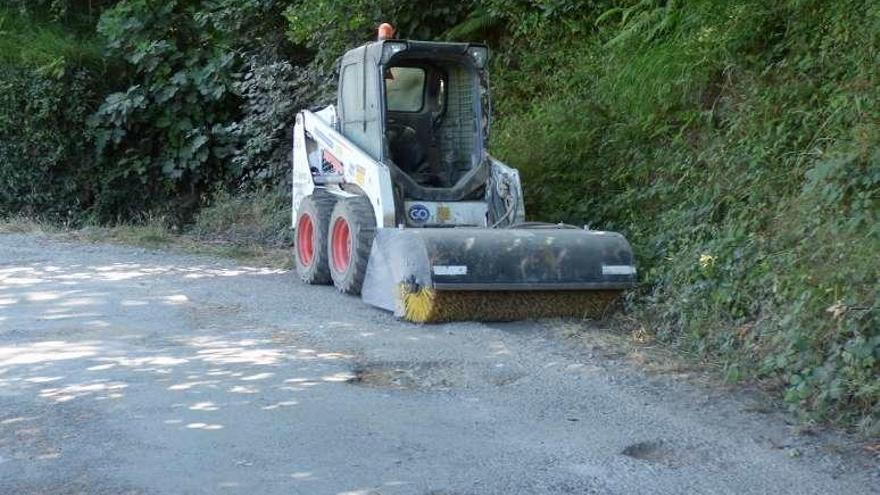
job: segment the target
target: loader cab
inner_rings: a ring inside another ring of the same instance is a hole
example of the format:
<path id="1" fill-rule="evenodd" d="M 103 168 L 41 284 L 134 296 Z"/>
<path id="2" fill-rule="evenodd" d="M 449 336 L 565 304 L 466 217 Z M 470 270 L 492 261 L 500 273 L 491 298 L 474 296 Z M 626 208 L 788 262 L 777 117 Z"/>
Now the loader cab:
<path id="1" fill-rule="evenodd" d="M 484 71 L 488 49 L 480 44 L 427 42 L 398 40 L 382 40 L 348 51 L 341 60 L 338 103 L 340 131 L 375 159 L 389 166 L 395 184 L 404 198 L 428 200 L 461 200 L 480 196 L 488 171 L 485 148 L 488 131 L 488 90 Z"/>

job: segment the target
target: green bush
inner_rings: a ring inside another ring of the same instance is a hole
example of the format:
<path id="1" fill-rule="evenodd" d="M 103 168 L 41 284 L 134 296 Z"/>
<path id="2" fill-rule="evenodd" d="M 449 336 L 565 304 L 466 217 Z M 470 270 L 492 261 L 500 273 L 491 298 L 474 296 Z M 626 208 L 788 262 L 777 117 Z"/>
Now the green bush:
<path id="1" fill-rule="evenodd" d="M 196 208 L 202 192 L 227 177 L 228 159 L 234 147 L 224 126 L 235 117 L 238 102 L 232 88 L 236 57 L 210 14 L 192 10 L 193 2 L 181 1 L 157 2 L 150 0 L 132 0 L 120 3 L 102 14 L 97 30 L 104 40 L 108 57 L 125 61 L 124 69 L 131 85 L 107 96 L 89 122 L 95 136 L 98 155 L 102 163 L 114 163 L 113 173 L 99 178 L 111 189 L 119 191 L 119 197 L 109 199 L 98 212 L 100 217 L 121 213 L 128 217 L 173 200 L 175 210 L 185 213 Z"/>
<path id="2" fill-rule="evenodd" d="M 239 184 L 254 187 L 277 185 L 290 186 L 286 179 L 290 177 L 293 122 L 298 111 L 322 96 L 318 89 L 321 78 L 313 70 L 295 68 L 291 63 L 261 54 L 254 54 L 249 57 L 241 73 L 234 84 L 234 88 L 242 100 L 242 116 L 225 129 L 238 143 L 231 160 L 234 176 Z"/>
<path id="3" fill-rule="evenodd" d="M 73 32 L 38 15 L 34 4 L 0 8 L 0 128 L 0 215 L 29 215 L 66 223 L 77 221 L 93 199 L 96 192 L 91 183 L 93 171 L 92 146 L 83 122 L 94 109 L 101 90 L 99 49 L 90 37 L 81 39 Z"/>
<path id="4" fill-rule="evenodd" d="M 284 36 L 283 12 L 290 2 L 271 0 L 171 1 L 125 0 L 103 13 L 97 27 L 111 59 L 124 61 L 123 72 L 128 85 L 109 95 L 90 120 L 101 163 L 114 163 L 114 173 L 103 178 L 118 183 L 119 199 L 108 203 L 106 213 L 130 217 L 140 211 L 171 206 L 167 213 L 186 220 L 202 205 L 210 201 L 209 192 L 217 188 L 241 191 L 285 182 L 289 172 L 290 131 L 295 112 L 312 101 L 325 81 L 316 70 L 294 67 L 293 62 L 306 63 L 302 49 L 291 45 Z"/>
<path id="5" fill-rule="evenodd" d="M 21 214 L 50 218 L 62 222 L 70 222 L 87 207 L 92 190 L 88 188 L 91 153 L 88 137 L 82 124 L 91 111 L 94 99 L 92 74 L 84 70 L 74 71 L 59 78 L 42 75 L 32 68 L 0 65 L 0 215 Z"/>
<path id="6" fill-rule="evenodd" d="M 644 289 L 634 306 L 665 340 L 721 361 L 732 379 L 753 377 L 779 380 L 792 407 L 814 418 L 859 421 L 864 432 L 880 429 L 880 326 L 877 315 L 880 236 L 880 182 L 878 40 L 880 9 L 873 1 L 840 2 L 623 2 L 592 22 L 599 31 L 581 41 L 565 44 L 546 38 L 532 41 L 533 50 L 515 49 L 517 65 L 509 65 L 510 54 L 502 54 L 495 80 L 500 117 L 493 140 L 495 151 L 523 170 L 531 212 L 542 219 L 587 223 L 623 231 L 636 247 Z"/>

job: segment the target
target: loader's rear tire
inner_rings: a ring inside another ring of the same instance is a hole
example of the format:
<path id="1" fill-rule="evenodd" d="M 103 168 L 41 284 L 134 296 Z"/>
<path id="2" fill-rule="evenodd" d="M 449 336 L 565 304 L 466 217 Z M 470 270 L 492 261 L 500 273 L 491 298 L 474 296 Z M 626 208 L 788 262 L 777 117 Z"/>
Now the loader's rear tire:
<path id="1" fill-rule="evenodd" d="M 360 294 L 376 229 L 376 224 L 373 209 L 366 197 L 358 196 L 343 199 L 337 202 L 330 217 L 329 240 L 327 248 L 327 255 L 329 259 L 330 274 L 334 284 L 341 292 L 349 294 Z"/>
<path id="2" fill-rule="evenodd" d="M 334 196 L 324 193 L 316 193 L 303 199 L 299 209 L 296 225 L 295 248 L 295 260 L 297 273 L 304 282 L 311 284 L 327 284 L 331 283 L 327 250 L 326 249 L 329 223 L 335 200 Z"/>

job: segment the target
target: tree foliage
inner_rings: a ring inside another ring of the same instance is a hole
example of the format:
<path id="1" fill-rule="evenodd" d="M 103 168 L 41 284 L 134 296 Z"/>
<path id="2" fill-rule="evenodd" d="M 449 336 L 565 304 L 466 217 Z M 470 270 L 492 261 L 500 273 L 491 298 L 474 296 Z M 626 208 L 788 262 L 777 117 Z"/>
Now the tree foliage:
<path id="1" fill-rule="evenodd" d="M 328 0 L 319 2 L 299 1 L 293 3 L 284 13 L 289 23 L 288 34 L 292 41 L 314 50 L 318 63 L 329 65 L 347 49 L 361 44 L 365 41 L 375 38 L 375 29 L 382 22 L 393 22 L 399 38 L 422 39 L 435 39 L 450 27 L 463 20 L 472 10 L 474 2 L 447 0 L 438 1 L 366 0 Z"/>
<path id="2" fill-rule="evenodd" d="M 195 2 L 138 0 L 121 3 L 103 14 L 97 29 L 105 41 L 108 57 L 125 61 L 126 78 L 134 84 L 109 95 L 89 121 L 95 135 L 97 153 L 101 160 L 114 161 L 116 170 L 110 180 L 149 191 L 149 196 L 164 200 L 166 195 L 175 196 L 197 194 L 224 176 L 233 147 L 224 128 L 235 116 L 239 102 L 233 91 L 233 74 L 237 61 L 224 32 L 218 29 L 211 14 L 197 11 Z M 135 208 L 143 208 L 144 204 L 130 204 Z M 128 207 L 120 204 L 113 209 Z"/>
<path id="3" fill-rule="evenodd" d="M 33 69 L 16 67 L 0 66 L 0 215 L 19 214 L 46 217 L 59 222 L 67 222 L 82 211 L 82 205 L 88 202 L 93 191 L 88 184 L 92 152 L 83 123 L 92 110 L 95 82 L 87 71 L 72 72 L 59 78 L 35 73 Z"/>

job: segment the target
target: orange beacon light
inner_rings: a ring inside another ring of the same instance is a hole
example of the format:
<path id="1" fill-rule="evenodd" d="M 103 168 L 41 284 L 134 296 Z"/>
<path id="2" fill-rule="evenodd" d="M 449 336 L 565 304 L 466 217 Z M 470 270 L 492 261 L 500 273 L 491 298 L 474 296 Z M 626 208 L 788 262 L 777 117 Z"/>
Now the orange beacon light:
<path id="1" fill-rule="evenodd" d="M 393 26 L 388 23 L 382 23 L 378 28 L 378 40 L 393 39 L 395 31 Z"/>

